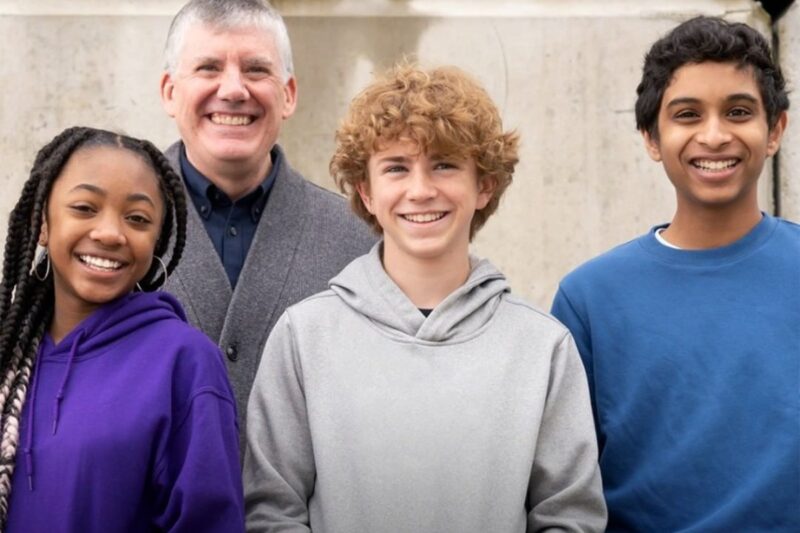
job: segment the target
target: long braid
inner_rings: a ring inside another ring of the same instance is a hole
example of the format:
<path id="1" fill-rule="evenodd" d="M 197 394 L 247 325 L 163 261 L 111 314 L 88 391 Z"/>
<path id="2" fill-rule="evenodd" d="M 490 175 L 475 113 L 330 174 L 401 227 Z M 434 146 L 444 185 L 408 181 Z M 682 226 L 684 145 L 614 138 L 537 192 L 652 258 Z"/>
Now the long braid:
<path id="1" fill-rule="evenodd" d="M 155 252 L 161 255 L 166 253 L 175 230 L 174 243 L 167 271 L 171 272 L 177 264 L 185 244 L 186 205 L 181 182 L 161 152 L 148 142 L 92 128 L 76 127 L 65 130 L 39 151 L 30 174 L 9 220 L 0 288 L 0 411 L 2 418 L 0 425 L 0 533 L 5 528 L 12 480 L 19 442 L 20 420 L 41 339 L 52 319 L 54 308 L 53 274 L 49 274 L 43 282 L 31 274 L 48 198 L 54 182 L 73 153 L 83 146 L 110 146 L 128 149 L 144 157 L 156 172 L 165 198 L 165 220 Z M 151 280 L 158 283 L 143 284 L 147 291 L 160 284 L 160 280 Z"/>

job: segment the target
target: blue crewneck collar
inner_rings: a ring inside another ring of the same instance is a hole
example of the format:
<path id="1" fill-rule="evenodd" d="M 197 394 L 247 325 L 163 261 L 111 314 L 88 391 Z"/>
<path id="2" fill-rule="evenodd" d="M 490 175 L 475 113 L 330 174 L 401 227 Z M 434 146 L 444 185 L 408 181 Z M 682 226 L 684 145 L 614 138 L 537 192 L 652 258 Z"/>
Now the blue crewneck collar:
<path id="1" fill-rule="evenodd" d="M 770 237 L 777 225 L 777 218 L 763 212 L 761 221 L 744 236 L 731 244 L 721 247 L 703 250 L 689 250 L 669 248 L 659 243 L 656 237 L 656 231 L 669 225 L 667 224 L 654 226 L 649 233 L 638 240 L 639 244 L 649 253 L 661 261 L 674 264 L 704 266 L 717 265 L 721 263 L 734 261 L 747 256 L 757 249 Z"/>

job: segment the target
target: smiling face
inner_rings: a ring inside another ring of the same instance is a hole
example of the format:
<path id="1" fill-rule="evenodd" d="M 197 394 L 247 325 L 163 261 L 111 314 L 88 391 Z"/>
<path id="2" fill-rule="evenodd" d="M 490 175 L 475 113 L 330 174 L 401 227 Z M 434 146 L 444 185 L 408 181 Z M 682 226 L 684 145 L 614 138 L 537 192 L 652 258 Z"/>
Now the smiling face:
<path id="1" fill-rule="evenodd" d="M 87 316 L 100 305 L 132 291 L 136 283 L 144 277 L 150 267 L 164 214 L 164 204 L 155 172 L 140 156 L 126 149 L 104 146 L 94 146 L 80 149 L 72 155 L 54 183 L 47 201 L 46 218 L 41 231 L 40 244 L 47 247 L 53 271 L 56 315 L 74 317 L 76 322 Z"/>
<path id="2" fill-rule="evenodd" d="M 369 187 L 359 186 L 358 192 L 367 210 L 376 217 L 384 236 L 384 261 L 435 261 L 439 264 L 460 264 L 467 257 L 471 222 L 476 210 L 485 207 L 493 194 L 486 181 L 481 191 L 474 159 L 448 158 L 420 151 L 417 144 L 406 139 L 383 143 L 382 149 L 371 155 L 368 163 Z"/>
<path id="3" fill-rule="evenodd" d="M 658 116 L 658 140 L 645 132 L 644 137 L 647 150 L 652 158 L 663 163 L 666 173 L 676 189 L 679 213 L 708 209 L 724 209 L 731 213 L 758 212 L 757 182 L 766 158 L 772 155 L 778 150 L 786 119 L 784 112 L 770 131 L 759 89 L 751 67 L 740 68 L 734 63 L 703 62 L 684 65 L 675 71 L 672 81 L 665 91 Z"/>
<path id="4" fill-rule="evenodd" d="M 230 174 L 233 167 L 254 181 L 253 187 L 265 177 L 270 165 L 269 152 L 277 139 L 282 122 L 294 112 L 296 100 L 296 88 L 293 76 L 284 82 L 284 69 L 273 37 L 265 29 L 254 27 L 219 30 L 202 24 L 187 27 L 175 72 L 162 74 L 161 87 L 162 102 L 167 113 L 175 119 L 191 163 L 212 181 L 220 174 Z"/>

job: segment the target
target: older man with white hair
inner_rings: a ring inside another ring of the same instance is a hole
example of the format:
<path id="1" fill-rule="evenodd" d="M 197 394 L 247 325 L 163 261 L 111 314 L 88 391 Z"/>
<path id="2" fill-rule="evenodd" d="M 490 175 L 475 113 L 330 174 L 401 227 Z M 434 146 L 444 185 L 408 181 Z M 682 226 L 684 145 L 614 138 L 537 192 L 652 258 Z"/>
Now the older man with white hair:
<path id="1" fill-rule="evenodd" d="M 248 396 L 266 339 L 284 308 L 326 287 L 328 280 L 353 259 L 367 252 L 377 237 L 351 214 L 342 198 L 309 182 L 290 167 L 281 148 L 276 143 L 283 122 L 294 113 L 298 99 L 288 32 L 280 15 L 263 0 L 191 0 L 173 18 L 165 46 L 166 69 L 161 78 L 161 99 L 166 112 L 175 119 L 181 138 L 166 153 L 184 181 L 190 205 L 186 249 L 182 263 L 166 285 L 184 304 L 189 320 L 221 346 L 235 393 L 242 436 Z"/>

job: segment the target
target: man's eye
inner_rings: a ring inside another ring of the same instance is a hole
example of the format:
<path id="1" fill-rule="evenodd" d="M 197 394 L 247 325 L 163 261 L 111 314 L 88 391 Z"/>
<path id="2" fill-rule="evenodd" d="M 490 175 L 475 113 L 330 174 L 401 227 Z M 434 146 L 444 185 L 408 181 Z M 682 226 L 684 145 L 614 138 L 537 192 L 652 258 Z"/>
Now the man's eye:
<path id="1" fill-rule="evenodd" d="M 202 71 L 213 72 L 218 70 L 217 66 L 212 64 L 202 64 L 197 67 L 197 71 Z"/>

